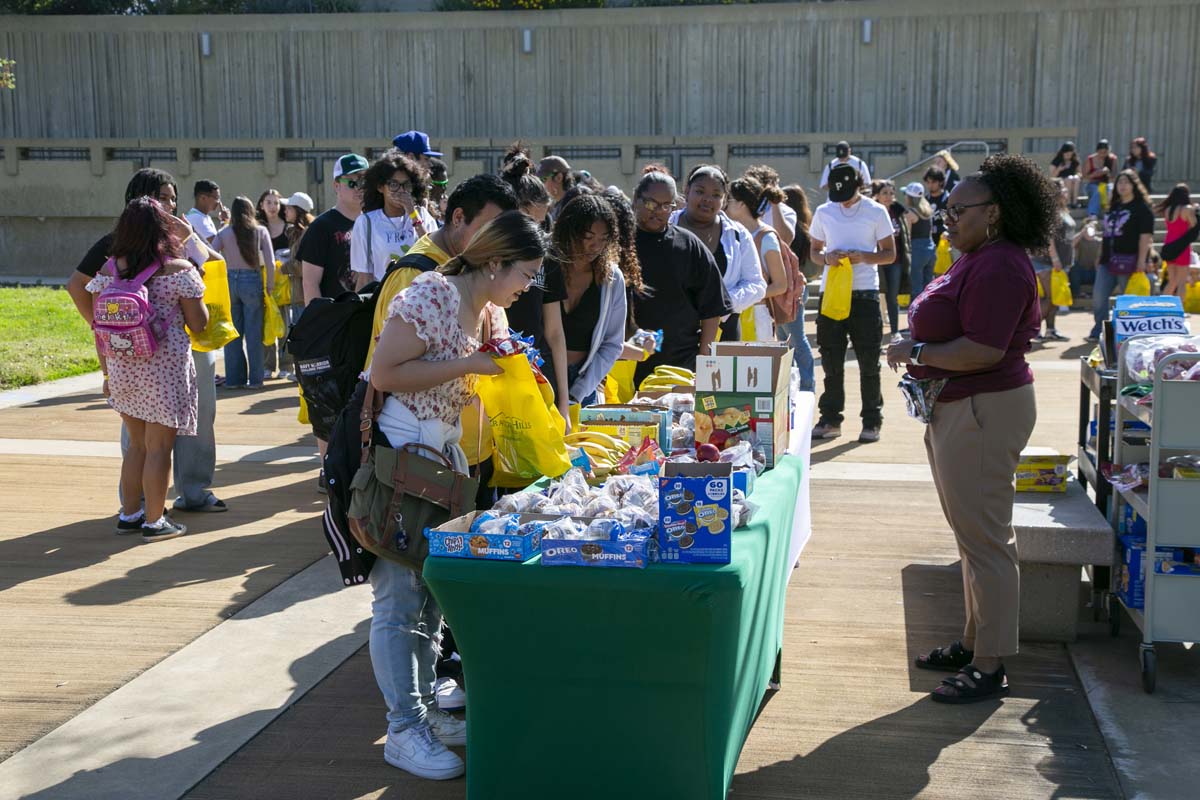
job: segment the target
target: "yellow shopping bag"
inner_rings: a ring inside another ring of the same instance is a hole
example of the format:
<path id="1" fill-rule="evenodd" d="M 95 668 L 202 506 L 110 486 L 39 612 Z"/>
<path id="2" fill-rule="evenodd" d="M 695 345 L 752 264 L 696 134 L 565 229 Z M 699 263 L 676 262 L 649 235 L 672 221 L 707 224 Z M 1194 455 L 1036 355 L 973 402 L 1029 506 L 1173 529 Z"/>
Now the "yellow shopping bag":
<path id="1" fill-rule="evenodd" d="M 205 330 L 198 334 L 187 329 L 192 342 L 192 349 L 201 352 L 215 351 L 239 337 L 238 333 L 232 321 L 230 297 L 226 264 L 222 258 L 204 263 L 203 272 L 203 280 L 205 287 L 203 301 L 208 311 L 209 319 Z"/>
<path id="2" fill-rule="evenodd" d="M 1098 192 L 1100 203 L 1101 211 L 1105 212 L 1109 209 L 1108 187 L 1107 183 L 1102 181 L 1098 185 Z"/>
<path id="3" fill-rule="evenodd" d="M 300 389 L 299 396 L 298 422 L 303 425 L 309 425 L 311 424 L 308 412 L 307 404 L 303 395 L 302 389 Z"/>
<path id="4" fill-rule="evenodd" d="M 292 303 L 291 292 L 291 278 L 283 272 L 281 261 L 275 261 L 275 277 L 274 288 L 272 294 L 273 298 L 280 309 L 284 308 Z"/>
<path id="5" fill-rule="evenodd" d="M 635 393 L 634 380 L 634 375 L 638 362 L 630 360 L 617 360 L 606 378 L 605 402 L 624 404 L 629 402 Z"/>
<path id="6" fill-rule="evenodd" d="M 478 376 L 476 391 L 489 421 L 493 442 L 494 476 L 490 485 L 506 488 L 526 487 L 543 476 L 559 477 L 571 468 L 564 439 L 566 423 L 553 402 L 553 392 L 547 384 L 542 389 L 525 354 L 515 354 L 495 359 L 504 371 L 499 376 Z"/>
<path id="7" fill-rule="evenodd" d="M 943 238 L 938 241 L 935 253 L 934 275 L 939 275 L 943 274 L 949 270 L 953 263 L 950 245 L 947 239 Z"/>
<path id="8" fill-rule="evenodd" d="M 262 342 L 264 346 L 274 345 L 276 341 L 285 337 L 287 332 L 281 312 L 273 293 L 267 293 L 266 288 L 266 275 L 264 270 L 262 276 L 264 287 L 264 309 Z"/>
<path id="9" fill-rule="evenodd" d="M 822 287 L 820 314 L 834 320 L 842 320 L 847 318 L 850 313 L 853 276 L 853 268 L 848 258 L 843 258 L 837 263 L 829 267 L 825 283 Z"/>
<path id="10" fill-rule="evenodd" d="M 1200 282 L 1196 282 L 1188 285 L 1183 302 L 1185 311 L 1192 314 L 1200 314 Z"/>
<path id="11" fill-rule="evenodd" d="M 1073 299 L 1067 273 L 1062 270 L 1054 269 L 1051 274 L 1051 300 L 1053 305 L 1061 307 L 1070 307 L 1073 303 Z"/>
<path id="12" fill-rule="evenodd" d="M 1143 272 L 1136 272 L 1129 277 L 1124 294 L 1128 295 L 1149 296 L 1151 292 L 1151 286 L 1147 275 Z"/>

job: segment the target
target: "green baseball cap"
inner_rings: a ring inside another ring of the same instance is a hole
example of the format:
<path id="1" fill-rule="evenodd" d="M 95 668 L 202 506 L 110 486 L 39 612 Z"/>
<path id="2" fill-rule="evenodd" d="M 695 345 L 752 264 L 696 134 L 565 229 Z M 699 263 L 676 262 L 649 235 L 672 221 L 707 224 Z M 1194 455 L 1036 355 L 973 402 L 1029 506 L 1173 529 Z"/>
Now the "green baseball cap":
<path id="1" fill-rule="evenodd" d="M 364 157 L 353 153 L 340 156 L 335 163 L 333 174 L 335 180 L 340 177 L 364 171 L 369 168 L 369 163 Z"/>

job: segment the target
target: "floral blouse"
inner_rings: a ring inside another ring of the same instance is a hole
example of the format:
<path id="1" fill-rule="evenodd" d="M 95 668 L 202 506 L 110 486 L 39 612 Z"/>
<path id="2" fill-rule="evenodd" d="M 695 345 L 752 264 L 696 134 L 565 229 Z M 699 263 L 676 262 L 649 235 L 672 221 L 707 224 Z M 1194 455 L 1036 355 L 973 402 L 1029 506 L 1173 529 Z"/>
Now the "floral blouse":
<path id="1" fill-rule="evenodd" d="M 417 335 L 426 343 L 427 348 L 421 360 L 442 361 L 466 357 L 479 349 L 481 343 L 464 331 L 459 322 L 460 295 L 454 285 L 439 272 L 428 272 L 419 276 L 393 299 L 389 307 L 387 319 L 398 316 L 415 327 Z M 472 374 L 417 392 L 401 392 L 392 395 L 420 420 L 439 419 L 451 425 L 457 424 L 463 411 L 475 393 L 476 375 Z M 490 336 L 494 338 L 508 336 L 507 320 L 503 310 L 489 303 L 485 308 L 490 326 Z"/>

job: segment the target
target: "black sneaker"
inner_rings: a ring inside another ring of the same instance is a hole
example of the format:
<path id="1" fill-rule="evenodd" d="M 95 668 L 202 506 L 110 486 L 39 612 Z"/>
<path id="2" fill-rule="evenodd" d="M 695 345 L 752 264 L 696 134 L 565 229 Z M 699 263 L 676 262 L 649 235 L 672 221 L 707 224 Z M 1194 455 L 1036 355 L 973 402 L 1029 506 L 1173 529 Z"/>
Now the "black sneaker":
<path id="1" fill-rule="evenodd" d="M 119 514 L 115 532 L 118 535 L 127 535 L 141 532 L 145 518 L 144 513 L 139 513 L 135 519 L 128 521 L 122 520 Z"/>
<path id="2" fill-rule="evenodd" d="M 186 526 L 176 523 L 168 517 L 164 517 L 164 522 L 157 526 L 142 525 L 142 537 L 144 542 L 150 542 L 176 538 L 183 535 L 187 532 Z"/>
<path id="3" fill-rule="evenodd" d="M 327 484 L 324 470 L 322 469 L 319 474 L 318 481 L 317 491 L 322 494 L 327 494 Z"/>

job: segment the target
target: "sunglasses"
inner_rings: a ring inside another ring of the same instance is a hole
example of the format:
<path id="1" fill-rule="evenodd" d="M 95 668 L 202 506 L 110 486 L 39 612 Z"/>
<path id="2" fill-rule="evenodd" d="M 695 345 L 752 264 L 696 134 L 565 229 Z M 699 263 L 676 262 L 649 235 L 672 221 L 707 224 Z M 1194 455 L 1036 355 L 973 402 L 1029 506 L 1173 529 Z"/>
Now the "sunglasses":
<path id="1" fill-rule="evenodd" d="M 342 185 L 352 190 L 358 190 L 365 189 L 366 183 L 364 179 L 346 178 L 340 178 Z"/>
<path id="2" fill-rule="evenodd" d="M 946 222 L 957 223 L 964 211 L 970 208 L 992 205 L 995 204 L 995 200 L 990 200 L 977 203 L 967 204 L 957 204 L 949 206 L 935 215 L 941 220 Z"/>

